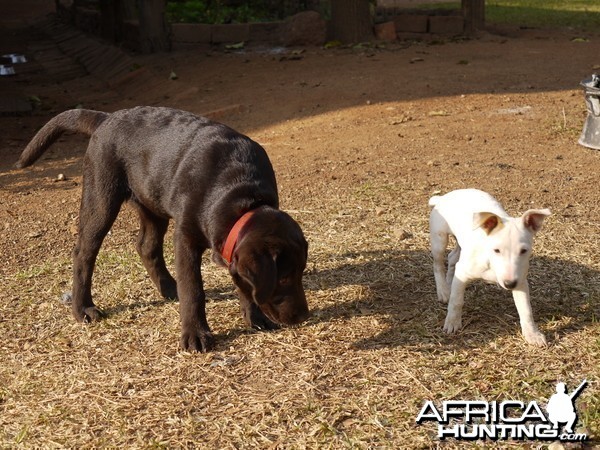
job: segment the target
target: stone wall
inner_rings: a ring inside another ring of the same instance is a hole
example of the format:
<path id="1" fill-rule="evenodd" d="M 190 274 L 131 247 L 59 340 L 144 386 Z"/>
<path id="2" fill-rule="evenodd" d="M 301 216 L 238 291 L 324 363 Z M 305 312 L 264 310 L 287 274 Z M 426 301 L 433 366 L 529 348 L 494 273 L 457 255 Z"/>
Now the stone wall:
<path id="1" fill-rule="evenodd" d="M 419 9 L 391 6 L 378 6 L 376 9 L 375 20 L 375 33 L 377 37 L 383 40 L 391 40 L 385 36 L 391 36 L 393 27 L 397 38 L 415 38 L 441 35 L 450 36 L 462 35 L 465 30 L 465 21 L 460 10 L 434 9 Z"/>
<path id="2" fill-rule="evenodd" d="M 259 23 L 237 24 L 207 24 L 175 23 L 171 24 L 171 42 L 174 49 L 200 45 L 212 45 L 240 43 L 275 46 L 300 46 L 323 45 L 327 40 L 327 22 L 315 11 L 303 11 L 282 21 Z M 407 38 L 425 38 L 429 35 L 460 35 L 464 33 L 465 22 L 460 11 L 444 10 L 415 10 L 403 8 L 378 6 L 376 9 L 374 31 L 375 37 L 380 40 L 391 41 Z M 101 35 L 100 11 L 93 9 L 73 6 L 70 0 L 58 0 L 57 5 L 57 15 L 88 34 Z M 137 21 L 131 20 L 122 25 L 122 46 L 135 51 L 140 50 L 140 40 L 139 25 Z"/>
<path id="3" fill-rule="evenodd" d="M 327 24 L 317 11 L 305 11 L 296 14 L 282 21 L 260 23 L 234 24 L 208 24 L 174 23 L 170 25 L 173 49 L 202 44 L 229 44 L 242 42 L 253 44 L 279 46 L 295 46 L 323 45 L 327 38 Z M 96 9 L 74 6 L 70 0 L 58 0 L 57 5 L 57 15 L 65 22 L 72 24 L 86 33 L 101 36 L 101 22 L 100 12 Z M 140 40 L 139 23 L 133 19 L 123 23 L 121 31 L 123 46 L 135 51 L 140 49 Z"/>
<path id="4" fill-rule="evenodd" d="M 283 21 L 241 24 L 223 24 L 219 25 L 180 23 L 171 23 L 172 37 L 174 48 L 200 44 L 228 44 L 242 42 L 252 44 L 280 46 L 299 46 L 322 45 L 326 42 L 327 34 L 327 24 L 316 11 L 306 11 L 295 14 Z"/>

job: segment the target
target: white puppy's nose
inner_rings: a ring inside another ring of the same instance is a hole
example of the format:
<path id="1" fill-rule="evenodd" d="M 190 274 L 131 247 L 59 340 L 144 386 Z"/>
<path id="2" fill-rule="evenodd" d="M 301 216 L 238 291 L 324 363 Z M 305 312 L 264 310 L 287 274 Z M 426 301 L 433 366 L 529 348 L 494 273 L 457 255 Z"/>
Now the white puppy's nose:
<path id="1" fill-rule="evenodd" d="M 504 280 L 503 283 L 505 288 L 508 289 L 513 289 L 517 286 L 518 282 L 518 280 L 514 279 L 516 280 Z"/>

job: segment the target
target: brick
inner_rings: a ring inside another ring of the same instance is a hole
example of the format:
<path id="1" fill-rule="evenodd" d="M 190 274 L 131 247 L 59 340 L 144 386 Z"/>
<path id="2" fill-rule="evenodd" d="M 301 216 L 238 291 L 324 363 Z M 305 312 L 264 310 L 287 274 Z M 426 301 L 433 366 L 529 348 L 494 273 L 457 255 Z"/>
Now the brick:
<path id="1" fill-rule="evenodd" d="M 463 17 L 455 15 L 456 16 L 431 16 L 429 19 L 429 32 L 436 34 L 449 34 L 453 35 L 462 34 L 464 31 L 464 21 Z"/>
<path id="2" fill-rule="evenodd" d="M 279 44 L 282 40 L 281 35 L 283 28 L 284 22 L 249 23 L 249 41 L 254 42 L 263 42 L 275 44 Z"/>
<path id="3" fill-rule="evenodd" d="M 249 28 L 248 24 L 225 24 L 221 25 L 212 25 L 211 30 L 211 43 L 235 43 L 243 41 L 248 41 L 249 37 Z"/>
<path id="4" fill-rule="evenodd" d="M 398 32 L 423 33 L 427 33 L 428 29 L 428 15 L 412 14 L 403 14 L 395 17 L 394 21 L 397 33 Z"/>
<path id="5" fill-rule="evenodd" d="M 327 26 L 326 22 L 317 11 L 304 11 L 287 18 L 285 23 L 283 37 L 283 44 L 286 46 L 319 46 L 325 43 L 327 35 Z"/>
<path id="6" fill-rule="evenodd" d="M 384 22 L 386 23 L 376 24 L 374 27 L 375 35 L 377 39 L 385 41 L 392 41 L 396 40 L 396 27 L 394 21 Z"/>
<path id="7" fill-rule="evenodd" d="M 173 39 L 174 42 L 199 43 L 211 43 L 211 25 L 207 24 L 172 23 L 171 27 Z"/>

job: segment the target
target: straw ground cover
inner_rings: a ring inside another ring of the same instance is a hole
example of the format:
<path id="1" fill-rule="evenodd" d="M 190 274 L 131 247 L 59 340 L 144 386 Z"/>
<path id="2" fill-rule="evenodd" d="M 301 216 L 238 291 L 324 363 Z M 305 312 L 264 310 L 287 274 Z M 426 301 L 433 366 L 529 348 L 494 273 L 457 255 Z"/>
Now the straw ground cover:
<path id="1" fill-rule="evenodd" d="M 253 137 L 267 149 L 277 173 L 282 207 L 301 223 L 310 245 L 305 287 L 313 315 L 302 327 L 265 333 L 245 329 L 229 276 L 206 259 L 203 266 L 208 318 L 218 341 L 214 353 L 192 354 L 177 350 L 179 328 L 178 303 L 159 298 L 134 251 L 138 225 L 131 209 L 125 207 L 106 240 L 98 260 L 93 291 L 97 303 L 109 314 L 105 321 L 88 326 L 75 323 L 59 296 L 70 287 L 70 256 L 77 217 L 85 139 L 67 135 L 32 170 L 14 171 L 9 167 L 34 131 L 52 112 L 19 119 L 3 117 L 0 228 L 1 277 L 0 282 L 0 447 L 257 448 L 326 448 L 539 447 L 540 442 L 463 443 L 437 440 L 433 424 L 416 425 L 415 419 L 425 400 L 465 399 L 547 401 L 559 380 L 573 388 L 585 377 L 590 383 L 577 402 L 581 427 L 597 446 L 600 429 L 599 359 L 600 263 L 598 252 L 600 154 L 575 144 L 586 112 L 577 83 L 596 63 L 600 41 L 592 35 L 587 43 L 572 42 L 567 34 L 484 38 L 429 47 L 419 44 L 381 50 L 307 50 L 294 62 L 264 53 L 227 54 L 195 51 L 139 60 L 166 80 L 164 85 L 147 87 L 141 95 L 111 95 L 103 82 L 90 78 L 74 84 L 32 84 L 42 99 L 59 110 L 87 95 L 86 107 L 109 110 L 136 104 L 168 104 L 201 113 L 241 103 L 246 109 L 221 119 Z M 549 207 L 554 212 L 537 238 L 530 276 L 534 314 L 550 345 L 546 349 L 532 348 L 522 340 L 511 295 L 497 287 L 476 283 L 467 291 L 463 331 L 450 337 L 442 333 L 445 308 L 436 302 L 427 235 L 427 200 L 434 192 L 476 185 L 496 195 L 514 216 L 531 207 Z M 173 85 L 187 96 L 164 98 Z M 169 265 L 173 262 L 169 234 L 166 253 Z M 556 65 L 545 57 L 549 51 L 563 63 Z M 170 70 L 177 71 L 179 81 L 167 81 Z"/>

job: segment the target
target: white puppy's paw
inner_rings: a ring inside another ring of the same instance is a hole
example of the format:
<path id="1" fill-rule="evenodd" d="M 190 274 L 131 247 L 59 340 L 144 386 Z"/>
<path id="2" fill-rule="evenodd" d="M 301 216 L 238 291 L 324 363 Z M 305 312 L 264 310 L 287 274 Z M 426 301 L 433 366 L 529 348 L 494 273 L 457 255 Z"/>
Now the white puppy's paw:
<path id="1" fill-rule="evenodd" d="M 543 347 L 547 346 L 547 342 L 544 334 L 537 330 L 530 330 L 532 331 L 523 332 L 524 339 L 530 344 L 539 347 Z"/>
<path id="2" fill-rule="evenodd" d="M 439 301 L 445 304 L 447 304 L 449 300 L 450 296 L 450 287 L 447 283 L 443 283 L 441 286 L 437 286 L 437 296 Z"/>
<path id="3" fill-rule="evenodd" d="M 451 316 L 449 313 L 446 318 L 443 330 L 447 333 L 450 334 L 459 331 L 462 327 L 462 320 L 460 316 L 456 317 L 457 316 Z"/>

